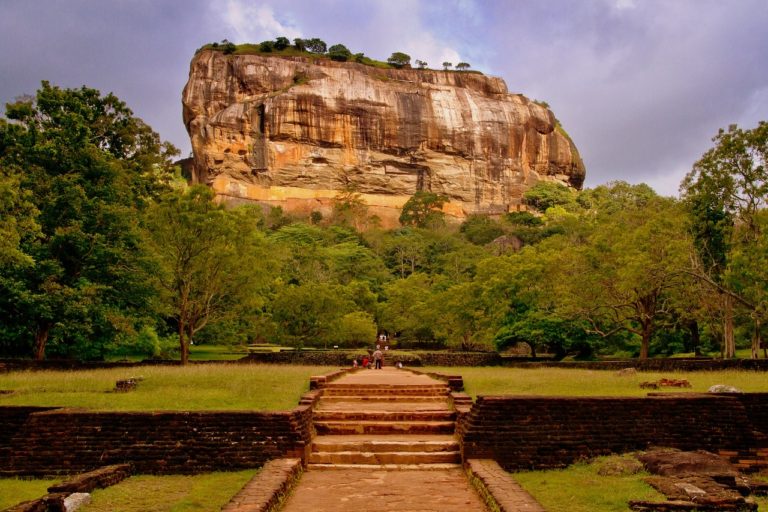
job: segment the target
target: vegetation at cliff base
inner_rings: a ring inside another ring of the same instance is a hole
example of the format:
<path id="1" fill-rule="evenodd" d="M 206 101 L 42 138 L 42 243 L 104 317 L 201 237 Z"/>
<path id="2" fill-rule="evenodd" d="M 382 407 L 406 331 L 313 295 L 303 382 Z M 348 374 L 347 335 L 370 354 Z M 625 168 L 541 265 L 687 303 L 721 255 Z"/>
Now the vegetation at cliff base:
<path id="1" fill-rule="evenodd" d="M 751 357 L 764 356 L 768 294 L 768 179 L 765 162 L 768 151 L 768 122 L 751 129 L 732 128 L 719 134 L 682 184 L 683 199 L 660 197 L 649 186 L 615 182 L 579 192 L 556 182 L 540 182 L 526 191 L 519 211 L 493 217 L 474 215 L 455 223 L 447 214 L 450 199 L 433 190 L 418 190 L 403 207 L 399 229 L 384 229 L 354 187 L 339 191 L 330 212 L 288 216 L 279 208 L 219 205 L 208 187 L 187 186 L 170 160 L 176 152 L 115 97 L 88 88 L 60 89 L 44 82 L 37 95 L 8 105 L 0 131 L 0 355 L 44 358 L 113 359 L 121 356 L 187 359 L 192 345 L 268 343 L 297 348 L 355 348 L 368 346 L 379 332 L 389 333 L 393 349 L 509 350 L 522 355 L 577 358 L 666 356 L 680 353 L 733 355 L 747 348 Z"/>

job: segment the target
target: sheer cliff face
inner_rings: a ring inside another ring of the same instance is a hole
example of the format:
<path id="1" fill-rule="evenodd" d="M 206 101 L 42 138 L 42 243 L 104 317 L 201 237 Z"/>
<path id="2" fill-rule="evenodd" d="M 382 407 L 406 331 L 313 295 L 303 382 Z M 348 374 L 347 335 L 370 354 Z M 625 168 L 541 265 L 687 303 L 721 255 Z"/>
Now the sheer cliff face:
<path id="1" fill-rule="evenodd" d="M 443 210 L 458 219 L 472 213 L 498 214 L 518 209 L 524 190 L 541 180 L 555 180 L 579 188 L 584 180 L 584 167 L 571 141 L 556 128 L 552 112 L 520 95 L 509 94 L 502 79 L 471 73 L 418 70 L 390 70 L 318 59 L 270 57 L 255 55 L 237 56 L 204 50 L 195 55 L 183 96 L 184 118 L 193 146 L 196 181 L 210 184 L 220 196 L 238 200 L 252 200 L 307 214 L 314 210 L 329 213 L 336 192 L 352 185 L 386 226 L 396 225 L 401 206 L 418 189 L 445 194 L 450 200 Z"/>

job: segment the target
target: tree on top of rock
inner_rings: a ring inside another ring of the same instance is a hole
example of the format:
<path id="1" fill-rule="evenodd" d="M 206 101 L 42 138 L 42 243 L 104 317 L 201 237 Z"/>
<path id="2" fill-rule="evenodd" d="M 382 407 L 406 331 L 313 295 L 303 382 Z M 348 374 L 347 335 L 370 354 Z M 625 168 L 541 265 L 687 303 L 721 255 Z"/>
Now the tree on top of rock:
<path id="1" fill-rule="evenodd" d="M 327 50 L 327 46 L 325 42 L 318 38 L 312 38 L 303 41 L 306 49 L 307 50 L 313 53 L 324 54 Z"/>
<path id="2" fill-rule="evenodd" d="M 339 61 L 343 62 L 348 60 L 353 56 L 349 49 L 345 46 L 341 44 L 337 44 L 332 46 L 328 50 L 328 54 L 332 60 Z"/>
<path id="3" fill-rule="evenodd" d="M 456 69 L 462 71 L 469 69 L 471 67 L 469 63 L 465 62 L 458 62 L 460 63 L 456 64 Z"/>
<path id="4" fill-rule="evenodd" d="M 399 69 L 410 65 L 411 57 L 405 53 L 399 52 L 395 52 L 388 58 L 387 63 Z"/>

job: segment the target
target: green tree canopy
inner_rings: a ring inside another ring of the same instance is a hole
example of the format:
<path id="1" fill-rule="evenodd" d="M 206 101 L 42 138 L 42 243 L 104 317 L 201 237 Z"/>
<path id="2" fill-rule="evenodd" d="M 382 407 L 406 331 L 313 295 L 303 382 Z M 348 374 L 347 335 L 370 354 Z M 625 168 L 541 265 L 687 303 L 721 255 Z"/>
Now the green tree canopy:
<path id="1" fill-rule="evenodd" d="M 345 46 L 341 44 L 336 44 L 328 48 L 328 54 L 331 59 L 337 61 L 345 61 L 349 60 L 352 56 L 351 51 Z"/>
<path id="2" fill-rule="evenodd" d="M 411 57 L 403 52 L 395 52 L 388 58 L 387 63 L 397 68 L 401 68 L 410 65 Z"/>
<path id="3" fill-rule="evenodd" d="M 34 356 L 42 359 L 50 348 L 60 355 L 76 354 L 82 357 L 98 357 L 105 344 L 121 332 L 132 332 L 149 314 L 152 291 L 140 277 L 144 260 L 136 223 L 137 213 L 164 188 L 172 176 L 171 157 L 177 153 L 112 94 L 104 96 L 92 88 L 61 89 L 44 82 L 34 98 L 7 105 L 6 115 L 11 122 L 0 120 L 0 207 L 13 216 L 0 222 L 0 228 L 11 234 L 3 245 L 4 263 L 0 270 L 0 343 L 12 352 L 32 349 Z"/>
<path id="4" fill-rule="evenodd" d="M 190 343 L 196 333 L 208 325 L 228 320 L 252 309 L 253 301 L 259 301 L 259 290 L 265 288 L 270 274 L 270 258 L 264 238 L 256 227 L 257 218 L 246 209 L 227 210 L 213 202 L 213 192 L 205 186 L 194 186 L 186 192 L 173 192 L 148 210 L 145 221 L 145 239 L 155 259 L 157 271 L 150 276 L 159 290 L 164 312 L 176 321 L 182 364 L 188 361 Z"/>
<path id="5" fill-rule="evenodd" d="M 444 215 L 441 210 L 444 203 L 448 201 L 447 197 L 436 193 L 424 191 L 418 191 L 404 204 L 399 220 L 403 226 L 410 226 L 423 227 L 432 226 L 441 223 Z"/>

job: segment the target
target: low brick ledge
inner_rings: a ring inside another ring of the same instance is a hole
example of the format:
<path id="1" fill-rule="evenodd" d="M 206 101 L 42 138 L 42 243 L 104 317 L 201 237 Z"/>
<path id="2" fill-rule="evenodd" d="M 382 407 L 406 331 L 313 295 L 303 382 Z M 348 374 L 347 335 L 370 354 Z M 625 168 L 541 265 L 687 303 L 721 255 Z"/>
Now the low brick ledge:
<path id="1" fill-rule="evenodd" d="M 221 510 L 225 512 L 272 512 L 277 510 L 283 500 L 300 476 L 303 468 L 301 459 L 285 458 L 268 461 L 262 468 Z"/>
<path id="2" fill-rule="evenodd" d="M 127 478 L 131 475 L 132 469 L 129 464 L 120 464 L 102 467 L 96 470 L 77 475 L 72 478 L 61 483 L 48 488 L 48 493 L 89 493 L 98 488 L 105 488 L 114 485 Z"/>
<path id="3" fill-rule="evenodd" d="M 490 510 L 497 510 L 501 512 L 546 512 L 544 508 L 507 473 L 492 459 L 468 459 L 465 464 L 466 471 L 471 482 L 489 506 Z"/>
<path id="4" fill-rule="evenodd" d="M 456 392 L 463 392 L 464 388 L 463 377 L 460 375 L 447 375 L 442 373 L 417 370 L 409 367 L 403 369 L 418 375 L 425 375 L 434 378 L 434 379 L 444 381 L 451 391 Z"/>

